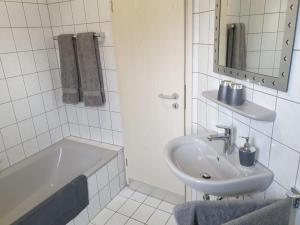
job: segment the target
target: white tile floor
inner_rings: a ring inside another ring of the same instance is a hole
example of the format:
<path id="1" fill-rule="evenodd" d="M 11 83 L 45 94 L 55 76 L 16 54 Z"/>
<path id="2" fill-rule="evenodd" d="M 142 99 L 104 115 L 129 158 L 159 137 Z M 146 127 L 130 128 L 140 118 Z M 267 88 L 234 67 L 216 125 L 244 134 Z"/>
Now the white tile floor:
<path id="1" fill-rule="evenodd" d="M 164 201 L 152 197 L 130 189 L 125 187 L 93 220 L 89 225 L 176 225 L 175 219 L 172 213 L 174 205 Z"/>

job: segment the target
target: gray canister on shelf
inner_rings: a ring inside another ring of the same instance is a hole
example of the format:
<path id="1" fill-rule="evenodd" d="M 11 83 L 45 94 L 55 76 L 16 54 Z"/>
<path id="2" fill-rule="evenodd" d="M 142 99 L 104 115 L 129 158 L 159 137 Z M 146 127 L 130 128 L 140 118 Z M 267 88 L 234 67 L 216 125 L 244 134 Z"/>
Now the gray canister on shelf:
<path id="1" fill-rule="evenodd" d="M 243 85 L 241 84 L 235 83 L 231 83 L 227 96 L 226 100 L 227 104 L 234 106 L 238 106 L 242 105 L 245 101 L 245 90 Z"/>
<path id="2" fill-rule="evenodd" d="M 253 166 L 255 162 L 256 151 L 255 147 L 251 147 L 249 143 L 249 137 L 240 137 L 243 138 L 247 141 L 246 142 L 243 147 L 242 146 L 239 150 L 239 157 L 240 163 L 242 166 L 249 167 Z"/>
<path id="3" fill-rule="evenodd" d="M 221 81 L 221 83 L 219 87 L 218 94 L 218 100 L 222 102 L 227 103 L 227 96 L 230 91 L 232 82 L 228 80 L 225 80 Z"/>

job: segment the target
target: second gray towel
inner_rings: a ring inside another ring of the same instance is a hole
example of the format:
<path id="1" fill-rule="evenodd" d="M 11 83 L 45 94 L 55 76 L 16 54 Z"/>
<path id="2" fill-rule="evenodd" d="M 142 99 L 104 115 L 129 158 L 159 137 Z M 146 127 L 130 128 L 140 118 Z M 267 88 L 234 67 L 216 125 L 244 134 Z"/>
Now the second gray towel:
<path id="1" fill-rule="evenodd" d="M 94 38 L 94 33 L 88 32 L 90 33 L 81 33 L 77 34 L 76 45 L 77 49 L 78 63 L 79 72 L 81 81 L 82 95 L 85 106 L 100 106 L 104 104 L 106 100 L 105 97 L 103 77 L 100 58 L 98 42 L 97 38 Z"/>
<path id="2" fill-rule="evenodd" d="M 75 45 L 73 38 L 73 34 L 64 34 L 58 36 L 59 49 L 61 69 L 61 76 L 63 95 L 63 102 L 66 103 L 77 104 L 80 100 L 79 92 L 79 88 L 80 84 L 78 71 L 77 67 Z"/>
<path id="3" fill-rule="evenodd" d="M 226 201 L 228 200 L 218 201 L 207 201 L 191 202 L 176 206 L 174 210 L 175 217 L 178 225 L 276 225 L 288 225 L 291 204 L 290 199 L 285 199 L 283 200 L 241 200 L 243 201 L 236 200 Z"/>

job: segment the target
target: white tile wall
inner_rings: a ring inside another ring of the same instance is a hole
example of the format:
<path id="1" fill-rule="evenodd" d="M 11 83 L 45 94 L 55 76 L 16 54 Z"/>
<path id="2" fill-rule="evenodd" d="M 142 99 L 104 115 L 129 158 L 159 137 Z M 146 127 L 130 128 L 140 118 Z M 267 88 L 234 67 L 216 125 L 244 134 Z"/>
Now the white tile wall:
<path id="1" fill-rule="evenodd" d="M 204 18 L 208 10 L 202 10 L 199 8 L 206 8 L 209 1 L 210 14 L 214 14 L 214 1 L 202 0 L 194 0 L 194 11 L 193 15 L 194 21 L 193 42 L 193 100 L 192 118 L 193 126 L 193 131 L 195 134 L 203 128 L 214 129 L 215 124 L 223 124 L 232 125 L 235 129 L 235 141 L 239 146 L 243 142 L 237 138 L 242 134 L 244 136 L 250 136 L 252 142 L 258 149 L 258 160 L 273 171 L 275 175 L 274 184 L 262 195 L 268 198 L 275 197 L 282 197 L 289 188 L 293 186 L 300 188 L 299 160 L 300 154 L 300 147 L 298 134 L 300 133 L 300 96 L 299 88 L 300 82 L 299 78 L 300 68 L 299 60 L 300 54 L 300 47 L 296 44 L 293 53 L 292 69 L 290 77 L 289 91 L 286 93 L 258 86 L 247 82 L 241 81 L 247 88 L 247 98 L 259 104 L 276 111 L 277 115 L 276 121 L 271 123 L 249 120 L 219 106 L 210 102 L 201 96 L 202 91 L 207 90 L 217 89 L 219 82 L 223 79 L 229 79 L 227 77 L 213 73 L 209 57 L 209 50 L 213 47 L 212 42 L 203 40 L 199 43 L 194 40 L 200 40 L 200 35 L 199 30 L 207 30 L 207 27 L 202 28 L 201 25 L 207 26 L 207 22 L 199 22 L 197 18 Z M 249 0 L 244 2 L 246 4 L 251 2 L 251 12 L 264 13 L 261 4 L 266 2 L 259 0 Z M 279 5 L 267 0 L 266 4 L 272 4 L 271 11 L 278 10 Z M 266 48 L 275 44 L 268 41 L 271 38 L 267 36 L 262 37 L 263 42 L 269 42 Z M 195 192 L 188 193 L 190 199 L 200 199 Z M 300 42 L 300 29 L 297 28 L 296 43 Z M 210 27 L 214 27 L 214 22 L 210 17 L 209 22 Z M 242 14 L 249 15 L 245 10 L 241 10 Z M 254 18 L 256 25 L 260 19 Z M 250 40 L 251 42 L 256 43 L 256 40 Z M 253 28 L 257 29 L 257 25 Z"/>
<path id="2" fill-rule="evenodd" d="M 77 105 L 67 105 L 67 118 L 70 125 L 70 131 L 72 136 L 78 136 L 117 145 L 123 145 L 122 131 L 119 98 L 114 50 L 112 36 L 112 24 L 110 0 L 71 0 L 62 2 L 56 1 L 49 1 L 50 20 L 53 32 L 56 35 L 63 33 L 75 32 L 83 32 L 90 31 L 97 32 L 104 31 L 106 37 L 103 43 L 100 43 L 100 53 L 105 85 L 106 98 L 107 102 L 104 106 L 91 108 L 85 106 L 81 103 Z M 58 47 L 56 42 L 56 48 Z"/>
<path id="3" fill-rule="evenodd" d="M 0 139 L 2 144 L 0 158 L 0 170 L 5 168 L 43 149 L 67 136 L 73 135 L 117 145 L 123 145 L 119 97 L 112 33 L 111 6 L 110 0 L 70 0 L 66 1 L 50 0 L 37 0 L 15 1 L 5 0 L 0 2 Z M 106 39 L 101 43 L 100 48 L 104 78 L 107 104 L 101 107 L 93 108 L 84 107 L 82 103 L 75 105 L 65 105 L 62 101 L 62 93 L 60 75 L 58 48 L 57 42 L 53 42 L 53 36 L 63 33 L 85 32 L 87 31 L 99 32 L 103 30 L 106 34 Z"/>
<path id="4" fill-rule="evenodd" d="M 49 38 L 52 34 L 49 18 L 48 8 L 45 1 L 1 1 L 0 6 L 0 75 L 0 129 L 1 142 L 0 171 L 41 150 L 53 143 L 58 141 L 63 138 L 62 131 L 62 126 L 68 129 L 67 121 L 61 121 L 57 114 L 58 110 L 64 112 L 66 107 L 62 105 L 58 107 L 54 94 L 50 94 L 60 89 L 60 87 L 53 87 L 52 69 L 56 69 L 59 67 L 48 59 L 48 52 L 55 52 L 54 45 Z M 54 66 L 49 67 L 49 63 Z"/>
<path id="5" fill-rule="evenodd" d="M 119 194 L 126 184 L 124 179 L 125 175 L 124 165 L 124 161 L 118 161 L 125 156 L 123 150 L 120 150 L 115 158 L 110 161 L 104 166 L 97 171 L 95 173 L 88 177 L 88 186 L 89 200 L 89 204 L 78 216 L 68 223 L 68 225 L 88 225 L 102 209 L 105 213 L 106 208 L 105 207 L 109 208 L 116 207 L 120 204 Z M 116 166 L 117 170 L 111 170 L 108 168 L 115 168 Z M 112 177 L 111 181 L 107 177 Z M 119 208 L 114 208 L 114 210 L 118 210 Z M 125 198 L 123 203 L 128 199 Z M 117 180 L 119 182 L 113 182 Z M 120 168 L 120 170 L 117 169 Z"/>

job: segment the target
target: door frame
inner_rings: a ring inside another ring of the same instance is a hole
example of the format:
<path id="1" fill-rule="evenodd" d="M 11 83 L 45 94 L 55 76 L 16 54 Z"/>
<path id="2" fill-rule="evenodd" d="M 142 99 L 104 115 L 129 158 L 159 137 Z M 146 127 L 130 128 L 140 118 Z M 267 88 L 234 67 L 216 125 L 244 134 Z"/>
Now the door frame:
<path id="1" fill-rule="evenodd" d="M 191 135 L 192 133 L 192 79 L 192 39 L 193 17 L 193 0 L 185 0 L 185 60 L 184 64 L 185 68 L 185 76 L 184 74 L 185 80 L 185 113 L 184 111 L 185 120 L 184 118 L 185 124 L 185 135 Z"/>
<path id="2" fill-rule="evenodd" d="M 185 97 L 184 95 L 185 100 L 184 121 L 184 135 L 191 135 L 192 133 L 192 86 L 193 88 L 192 80 L 193 82 L 192 76 L 193 78 L 192 69 L 192 59 L 193 55 L 192 53 L 193 45 L 192 41 L 193 33 L 192 34 L 193 28 L 193 0 L 185 0 L 184 5 L 185 9 L 185 29 L 185 60 L 184 64 L 185 70 L 184 78 Z M 185 189 L 184 193 L 185 201 L 189 201 L 190 200 L 189 196 L 192 194 L 187 192 L 192 189 L 187 189 L 187 185 L 185 185 Z"/>

